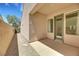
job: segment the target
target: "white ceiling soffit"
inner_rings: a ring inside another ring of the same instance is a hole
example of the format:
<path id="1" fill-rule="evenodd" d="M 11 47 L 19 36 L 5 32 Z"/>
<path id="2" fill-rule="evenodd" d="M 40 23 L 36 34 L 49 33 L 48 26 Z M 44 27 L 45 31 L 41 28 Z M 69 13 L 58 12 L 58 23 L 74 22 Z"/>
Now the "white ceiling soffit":
<path id="1" fill-rule="evenodd" d="M 38 11 L 44 4 L 40 3 L 39 3 L 37 4 L 36 4 L 30 13 L 32 15 Z"/>
<path id="2" fill-rule="evenodd" d="M 73 3 L 48 3 L 44 4 L 39 10 L 38 8 L 38 12 L 43 13 L 41 14 L 46 14 L 47 15 L 53 12 L 55 12 L 60 9 L 63 9 L 69 6 L 73 5 L 77 5 L 77 3 L 71 4 Z"/>

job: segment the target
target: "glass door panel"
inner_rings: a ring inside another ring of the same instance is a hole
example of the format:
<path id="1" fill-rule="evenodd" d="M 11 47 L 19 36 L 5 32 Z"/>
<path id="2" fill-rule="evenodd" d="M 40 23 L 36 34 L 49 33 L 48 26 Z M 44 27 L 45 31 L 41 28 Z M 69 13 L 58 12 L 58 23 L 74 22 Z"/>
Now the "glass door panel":
<path id="1" fill-rule="evenodd" d="M 55 35 L 54 33 L 55 39 L 60 38 L 58 39 L 62 39 L 63 33 L 63 17 L 64 19 L 63 15 L 64 14 L 56 16 L 55 15 L 54 21 L 55 19 L 55 27 L 54 25 L 55 31 Z"/>

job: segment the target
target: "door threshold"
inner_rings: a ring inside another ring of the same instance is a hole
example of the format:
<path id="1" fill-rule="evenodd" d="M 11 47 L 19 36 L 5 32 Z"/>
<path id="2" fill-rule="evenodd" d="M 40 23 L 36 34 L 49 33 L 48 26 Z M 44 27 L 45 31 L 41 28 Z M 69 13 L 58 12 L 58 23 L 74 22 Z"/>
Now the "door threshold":
<path id="1" fill-rule="evenodd" d="M 61 39 L 63 37 L 61 36 L 56 36 L 56 37 Z"/>
<path id="2" fill-rule="evenodd" d="M 53 41 L 60 43 L 63 43 L 63 39 L 61 38 L 57 38 Z"/>

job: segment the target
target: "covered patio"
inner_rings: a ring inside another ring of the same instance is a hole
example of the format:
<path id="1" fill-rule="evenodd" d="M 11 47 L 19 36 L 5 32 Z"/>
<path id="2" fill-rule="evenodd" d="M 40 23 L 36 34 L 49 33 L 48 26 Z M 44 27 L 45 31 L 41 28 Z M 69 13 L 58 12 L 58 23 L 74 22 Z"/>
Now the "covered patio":
<path id="1" fill-rule="evenodd" d="M 78 25 L 79 21 L 77 20 L 78 21 L 76 25 L 73 26 L 73 25 L 74 24 L 68 23 L 72 25 L 66 25 L 68 24 L 67 23 L 70 21 L 67 21 L 67 15 L 69 14 L 73 14 L 73 16 L 75 12 L 79 13 L 77 12 L 79 8 L 79 4 L 67 3 L 63 4 L 65 3 L 59 4 L 61 3 L 52 3 L 50 4 L 37 4 L 30 13 L 29 15 L 30 17 L 29 16 L 30 26 L 30 32 L 29 30 L 30 34 L 30 42 L 36 41 L 44 38 L 48 38 L 54 40 L 56 40 L 60 38 L 63 43 L 64 43 L 78 47 L 79 47 L 79 35 L 77 34 L 74 34 L 77 32 L 78 34 L 78 31 L 79 26 Z M 67 26 L 69 26 L 70 29 L 72 29 L 70 27 L 72 26 L 76 29 L 76 32 L 73 33 L 73 30 L 69 32 L 68 33 Z M 62 21 L 57 21 L 58 19 L 62 19 Z M 77 26 L 77 29 L 74 27 L 75 26 Z M 52 23 L 50 23 L 51 20 Z M 73 17 L 75 17 L 74 15 Z"/>

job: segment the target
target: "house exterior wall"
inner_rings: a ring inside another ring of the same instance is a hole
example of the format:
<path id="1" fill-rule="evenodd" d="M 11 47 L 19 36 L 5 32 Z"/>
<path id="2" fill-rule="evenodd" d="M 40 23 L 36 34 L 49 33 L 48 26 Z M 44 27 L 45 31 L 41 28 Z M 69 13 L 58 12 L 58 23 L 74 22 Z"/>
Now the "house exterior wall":
<path id="1" fill-rule="evenodd" d="M 54 33 L 49 33 L 48 30 L 47 26 L 48 28 L 47 22 L 48 24 L 48 19 L 50 19 L 57 15 L 64 13 L 65 14 L 68 12 L 70 12 L 74 10 L 79 10 L 79 5 L 77 4 L 73 4 L 65 8 L 61 9 L 61 8 L 57 10 L 52 13 L 47 15 L 47 16 L 40 13 L 34 14 L 36 15 L 31 16 L 31 18 L 35 32 L 36 33 L 32 33 L 33 35 L 32 37 L 32 35 L 30 36 L 36 40 L 46 37 L 46 36 L 51 39 L 54 39 Z M 21 30 L 21 34 L 25 37 L 26 37 L 27 40 L 29 40 L 29 25 L 28 27 L 29 23 L 30 18 L 29 20 L 29 15 L 31 11 L 36 4 L 31 4 L 30 3 L 29 8 L 27 4 L 24 4 L 24 10 L 22 18 Z M 78 41 L 79 43 L 79 36 L 77 35 L 70 35 L 66 34 L 65 29 L 66 31 L 66 26 L 65 28 L 66 24 L 66 20 L 64 17 L 64 43 L 72 45 L 79 47 L 78 45 L 79 45 Z M 33 29 L 33 28 L 32 27 L 32 29 Z M 36 37 L 35 38 L 35 36 L 36 36 Z"/>
<path id="2" fill-rule="evenodd" d="M 30 13 L 32 9 L 36 4 L 32 3 L 31 4 L 30 3 L 24 4 L 23 7 L 23 12 L 21 24 L 21 35 L 26 38 L 25 39 L 24 41 L 26 41 L 26 39 L 29 40 L 29 13 Z"/>
<path id="3" fill-rule="evenodd" d="M 68 44 L 79 47 L 79 35 L 70 35 L 66 34 L 66 19 L 64 17 L 64 43 Z M 71 12 L 75 10 L 79 10 L 79 5 L 74 4 L 76 5 L 74 5 L 73 3 L 72 5 L 67 7 L 68 8 L 60 9 L 59 10 L 55 12 L 50 14 L 49 16 L 48 14 L 48 19 L 53 18 L 53 16 L 54 16 L 64 13 L 65 14 L 69 12 Z M 50 39 L 50 36 L 53 38 L 54 38 L 54 35 L 52 35 L 54 33 L 50 33 L 52 34 L 48 33 L 49 34 L 51 34 L 48 36 Z"/>
<path id="4" fill-rule="evenodd" d="M 38 38 L 35 40 L 37 40 L 47 37 L 46 35 L 47 31 L 47 25 L 46 27 L 47 23 L 46 18 L 47 20 L 46 16 L 40 13 L 35 13 L 35 15 L 31 16 L 33 18 L 29 19 L 32 21 L 32 26 L 33 24 L 32 28 L 33 26 L 32 31 L 34 27 L 34 33 L 30 34 L 32 35 L 32 39 L 30 40 L 34 40 L 33 37 L 34 37 Z"/>

